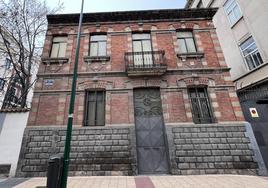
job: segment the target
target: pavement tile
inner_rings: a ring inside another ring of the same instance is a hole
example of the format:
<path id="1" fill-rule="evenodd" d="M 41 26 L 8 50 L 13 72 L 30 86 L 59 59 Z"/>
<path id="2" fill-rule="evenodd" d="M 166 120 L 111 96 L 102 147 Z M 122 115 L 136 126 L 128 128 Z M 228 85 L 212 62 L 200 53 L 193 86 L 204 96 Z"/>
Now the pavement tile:
<path id="1" fill-rule="evenodd" d="M 29 178 L 28 179 L 26 178 L 9 178 L 7 179 L 1 179 L 0 182 L 0 188 L 11 188 L 22 183 L 23 182 L 27 181 Z"/>
<path id="2" fill-rule="evenodd" d="M 138 177 L 130 176 L 104 176 L 76 177 L 72 177 L 68 178 L 68 188 L 268 188 L 268 177 L 252 176 L 228 175 L 198 175 L 196 176 L 136 176 Z M 46 187 L 46 178 L 34 178 L 28 179 L 14 178 L 0 182 L 0 188 L 29 188 Z"/>
<path id="3" fill-rule="evenodd" d="M 148 177 L 135 177 L 135 180 L 136 188 L 155 188 L 155 187 L 150 178 Z"/>

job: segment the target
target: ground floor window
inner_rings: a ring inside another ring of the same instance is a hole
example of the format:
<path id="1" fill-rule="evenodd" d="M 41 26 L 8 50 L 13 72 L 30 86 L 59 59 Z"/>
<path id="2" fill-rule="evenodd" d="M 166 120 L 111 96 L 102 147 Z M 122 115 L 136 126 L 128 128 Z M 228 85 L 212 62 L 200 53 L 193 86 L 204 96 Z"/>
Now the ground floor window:
<path id="1" fill-rule="evenodd" d="M 189 88 L 188 90 L 191 103 L 192 107 L 193 121 L 198 124 L 207 123 L 213 123 L 213 119 L 212 112 L 208 96 L 207 89 L 205 88 Z"/>
<path id="2" fill-rule="evenodd" d="M 105 124 L 105 91 L 88 91 L 86 92 L 85 105 L 85 113 L 84 126 L 104 126 Z"/>

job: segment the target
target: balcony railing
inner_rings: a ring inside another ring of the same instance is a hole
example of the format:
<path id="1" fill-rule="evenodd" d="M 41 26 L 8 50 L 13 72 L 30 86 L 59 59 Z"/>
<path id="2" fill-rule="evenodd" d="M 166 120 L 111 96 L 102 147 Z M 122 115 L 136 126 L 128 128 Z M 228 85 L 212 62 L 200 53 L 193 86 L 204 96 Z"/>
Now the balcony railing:
<path id="1" fill-rule="evenodd" d="M 128 76 L 149 76 L 162 75 L 166 72 L 167 68 L 167 66 L 165 60 L 165 52 L 163 51 L 149 51 L 145 52 L 129 52 L 125 53 L 126 70 L 128 74 Z"/>

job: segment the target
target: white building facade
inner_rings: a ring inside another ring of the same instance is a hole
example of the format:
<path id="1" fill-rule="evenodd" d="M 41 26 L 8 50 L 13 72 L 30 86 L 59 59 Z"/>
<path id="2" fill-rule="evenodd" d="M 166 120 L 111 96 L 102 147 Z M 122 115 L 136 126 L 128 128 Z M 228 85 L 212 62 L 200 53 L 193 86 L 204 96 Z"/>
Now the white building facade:
<path id="1" fill-rule="evenodd" d="M 6 32 L 2 32 L 7 35 L 5 35 L 4 40 L 0 34 L 0 154 L 0 177 L 14 177 L 15 175 L 20 150 L 23 136 L 24 130 L 26 126 L 29 113 L 29 109 L 31 106 L 31 102 L 33 94 L 34 80 L 36 79 L 36 75 L 38 68 L 38 61 L 34 64 L 34 68 L 32 70 L 31 78 L 33 83 L 31 87 L 27 96 L 27 108 L 20 108 L 19 98 L 21 95 L 21 87 L 20 82 L 17 76 L 11 61 L 9 55 L 5 53 L 6 45 L 10 45 L 10 50 L 14 49 L 16 45 L 12 39 Z"/>
<path id="2" fill-rule="evenodd" d="M 268 70 L 267 62 L 268 64 L 268 38 L 266 37 L 268 30 L 268 24 L 267 20 L 268 14 L 268 0 L 262 0 L 254 1 L 250 0 L 188 0 L 186 8 L 211 7 L 219 8 L 213 20 L 217 33 L 219 37 L 221 46 L 225 56 L 226 61 L 231 70 L 231 75 L 236 84 L 238 90 L 260 82 L 266 81 Z"/>
<path id="3" fill-rule="evenodd" d="M 5 176 L 14 177 L 16 172 L 17 164 L 19 158 L 19 154 L 21 146 L 23 135 L 24 130 L 26 126 L 29 113 L 27 110 L 16 111 L 15 109 L 15 111 L 5 112 L 0 112 L 0 149 L 1 153 L 0 158 L 0 166 L 2 174 L 0 174 L 0 176 Z"/>
<path id="4" fill-rule="evenodd" d="M 268 168 L 268 83 L 268 39 L 267 35 L 268 31 L 268 24 L 267 20 L 268 16 L 268 0 L 188 0 L 186 4 L 185 8 L 206 8 L 210 7 L 219 8 L 213 19 L 213 21 L 227 65 L 231 68 L 231 75 L 232 79 L 235 83 L 237 91 L 245 118 L 249 122 L 251 123 L 253 130 L 266 165 Z"/>

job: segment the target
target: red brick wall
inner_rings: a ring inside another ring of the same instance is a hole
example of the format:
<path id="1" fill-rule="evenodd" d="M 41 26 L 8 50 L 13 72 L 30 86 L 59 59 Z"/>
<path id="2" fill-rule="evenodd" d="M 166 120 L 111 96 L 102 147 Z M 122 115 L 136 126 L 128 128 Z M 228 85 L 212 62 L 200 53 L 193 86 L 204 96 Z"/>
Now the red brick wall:
<path id="1" fill-rule="evenodd" d="M 106 89 L 106 124 L 123 124 L 134 123 L 133 112 L 133 88 L 138 87 L 161 87 L 162 103 L 165 121 L 167 123 L 192 122 L 191 109 L 191 105 L 188 98 L 186 80 L 198 78 L 208 80 L 207 85 L 212 103 L 212 109 L 217 121 L 242 121 L 244 120 L 238 100 L 228 71 L 225 63 L 215 30 L 210 21 L 201 20 L 182 22 L 158 22 L 142 24 L 132 23 L 100 24 L 100 27 L 84 24 L 79 57 L 78 82 L 78 93 L 76 98 L 74 118 L 74 125 L 82 126 L 84 111 L 84 98 L 85 90 L 97 88 Z M 69 59 L 68 63 L 62 65 L 56 64 L 47 65 L 41 64 L 39 70 L 39 79 L 37 83 L 29 119 L 27 125 L 66 125 L 67 121 L 69 106 L 69 101 L 72 79 L 72 75 L 75 58 L 76 34 L 77 26 L 49 26 L 44 46 L 43 57 L 48 58 L 50 51 L 53 36 L 61 35 L 63 34 L 68 35 L 68 43 L 66 55 Z M 151 30 L 153 50 L 165 50 L 165 56 L 168 67 L 168 71 L 164 76 L 131 78 L 126 75 L 124 58 L 125 52 L 131 51 L 132 45 L 131 36 L 131 32 L 143 31 L 147 31 Z M 108 39 L 107 44 L 107 51 L 111 61 L 87 64 L 83 58 L 88 55 L 90 32 L 107 32 Z M 199 51 L 205 54 L 203 58 L 190 58 L 182 59 L 177 57 L 178 49 L 178 45 L 176 37 L 176 31 L 180 29 L 192 29 L 196 40 L 196 44 Z M 53 79 L 55 83 L 51 86 L 44 86 L 44 79 Z M 95 85 L 93 80 L 103 83 Z M 89 84 L 83 84 L 88 82 L 93 82 Z M 222 87 L 225 91 L 219 90 Z"/>
<path id="2" fill-rule="evenodd" d="M 120 124 L 129 123 L 129 104 L 128 93 L 120 94 L 122 93 L 114 93 L 116 94 L 111 94 L 111 124 Z"/>
<path id="3" fill-rule="evenodd" d="M 210 32 L 206 31 L 207 32 L 201 32 L 199 33 L 201 42 L 202 42 L 202 48 L 204 49 L 203 52 L 204 52 L 208 67 L 218 67 L 220 66 L 218 61 L 217 56 L 213 42 L 211 38 L 211 36 Z"/>
<path id="4" fill-rule="evenodd" d="M 156 35 L 157 39 L 157 45 L 159 50 L 164 50 L 165 52 L 166 61 L 169 68 L 176 68 L 176 63 L 177 59 L 176 54 L 174 50 L 175 49 L 173 44 L 174 42 L 171 33 L 165 33 L 163 34 L 158 34 Z"/>
<path id="5" fill-rule="evenodd" d="M 112 70 L 115 71 L 123 71 L 125 70 L 124 53 L 127 52 L 128 46 L 127 40 L 127 36 L 125 35 L 119 35 L 117 36 L 112 36 L 111 39 L 112 40 L 111 47 L 112 48 L 111 52 Z"/>
<path id="6" fill-rule="evenodd" d="M 168 121 L 169 123 L 182 122 L 187 122 L 187 120 L 185 106 L 182 92 L 167 92 L 166 94 L 167 98 L 166 101 L 168 108 L 167 106 L 167 110 L 169 115 Z"/>
<path id="7" fill-rule="evenodd" d="M 217 100 L 220 107 L 219 110 L 221 113 L 221 118 L 220 118 L 217 120 L 224 121 L 228 120 L 231 121 L 235 121 L 236 119 L 234 112 L 234 110 L 231 103 L 228 91 L 216 91 Z"/>
<path id="8" fill-rule="evenodd" d="M 39 125 L 55 125 L 56 123 L 56 119 L 58 104 L 58 95 L 42 95 L 44 96 L 40 96 L 38 107 L 37 111 L 38 111 L 36 120 L 36 124 Z"/>

